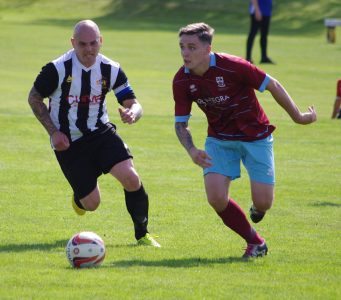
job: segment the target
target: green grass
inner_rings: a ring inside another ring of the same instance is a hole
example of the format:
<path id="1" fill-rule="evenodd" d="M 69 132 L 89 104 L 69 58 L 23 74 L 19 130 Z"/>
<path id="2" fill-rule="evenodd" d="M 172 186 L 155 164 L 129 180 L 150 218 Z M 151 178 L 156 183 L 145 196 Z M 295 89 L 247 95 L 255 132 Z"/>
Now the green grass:
<path id="1" fill-rule="evenodd" d="M 336 79 L 340 78 L 341 46 L 341 33 L 338 27 L 336 44 L 326 44 L 323 17 L 340 17 L 339 1 L 277 1 L 272 31 L 269 39 L 271 56 L 278 64 L 263 68 L 282 82 L 302 110 L 314 103 L 320 120 L 312 126 L 296 126 L 267 93 L 258 95 L 270 119 L 278 127 L 274 134 L 277 178 L 276 202 L 264 221 L 255 226 L 267 239 L 271 251 L 266 258 L 246 263 L 240 260 L 244 243 L 238 236 L 226 229 L 206 202 L 200 168 L 192 164 L 177 140 L 173 128 L 173 103 L 170 83 L 181 62 L 178 49 L 177 30 L 188 22 L 203 20 L 215 26 L 214 50 L 244 56 L 248 20 L 245 7 L 238 1 L 211 0 L 210 5 L 203 1 L 48 1 L 23 1 L 3 0 L 0 4 L 0 82 L 0 193 L 0 256 L 1 262 L 0 299 L 282 299 L 340 299 L 341 229 L 341 167 L 341 123 L 330 119 L 335 93 Z M 108 99 L 112 119 L 135 156 L 134 162 L 150 195 L 150 231 L 160 236 L 161 249 L 135 248 L 131 221 L 125 208 L 122 188 L 109 175 L 99 179 L 103 200 L 98 210 L 81 218 L 76 216 L 70 206 L 71 191 L 50 149 L 47 135 L 33 115 L 27 103 L 27 95 L 36 76 L 43 64 L 58 56 L 70 47 L 69 39 L 74 23 L 81 18 L 92 18 L 98 22 L 104 36 L 103 53 L 121 63 L 145 111 L 144 117 L 132 127 L 121 124 L 116 111 L 118 106 L 113 94 Z M 92 230 L 102 236 L 106 244 L 107 256 L 101 268 L 94 270 L 73 270 L 68 265 L 64 251 L 68 239 L 75 233 L 84 230 Z M 232 195 L 246 211 L 250 204 L 249 184 L 244 170 L 241 179 L 233 182 Z M 197 146 L 201 146 L 205 140 L 206 122 L 202 113 L 195 109 L 190 123 Z M 253 51 L 255 62 L 259 59 L 258 40 Z"/>

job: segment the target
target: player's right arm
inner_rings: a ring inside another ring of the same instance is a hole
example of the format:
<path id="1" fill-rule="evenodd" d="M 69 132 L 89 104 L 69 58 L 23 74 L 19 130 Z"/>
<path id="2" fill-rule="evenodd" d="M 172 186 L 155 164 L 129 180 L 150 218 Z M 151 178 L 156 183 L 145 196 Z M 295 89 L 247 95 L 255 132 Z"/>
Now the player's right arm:
<path id="1" fill-rule="evenodd" d="M 190 130 L 187 122 L 175 122 L 175 130 L 178 138 L 180 142 L 189 154 L 192 148 L 195 148 Z"/>
<path id="2" fill-rule="evenodd" d="M 52 121 L 49 114 L 48 109 L 46 105 L 43 101 L 44 99 L 39 93 L 34 86 L 30 90 L 28 98 L 28 102 L 34 114 L 39 121 L 44 127 L 50 136 L 51 136 L 58 130 Z"/>
<path id="3" fill-rule="evenodd" d="M 211 166 L 210 160 L 212 159 L 209 156 L 206 152 L 195 147 L 190 130 L 188 126 L 188 122 L 175 122 L 175 130 L 178 138 L 180 142 L 186 150 L 190 156 L 194 163 L 202 167 L 203 168 Z"/>
<path id="4" fill-rule="evenodd" d="M 173 96 L 175 103 L 175 128 L 176 134 L 180 142 L 186 150 L 194 163 L 202 167 L 207 167 L 211 166 L 210 162 L 210 158 L 206 152 L 195 147 L 189 126 L 188 127 L 188 122 L 190 118 L 191 114 L 192 101 L 189 100 L 187 92 L 188 88 L 188 84 L 186 78 L 184 79 L 182 75 L 184 71 L 182 67 L 175 76 L 173 82 Z"/>
<path id="5" fill-rule="evenodd" d="M 62 151 L 68 149 L 70 145 L 67 136 L 63 133 L 58 130 L 54 124 L 49 114 L 48 109 L 46 105 L 43 101 L 44 99 L 36 89 L 33 85 L 30 91 L 28 98 L 29 105 L 30 105 L 33 112 L 36 117 L 46 130 L 50 136 L 51 146 L 57 151 Z"/>
<path id="6" fill-rule="evenodd" d="M 33 86 L 29 92 L 28 101 L 34 114 L 39 121 L 47 131 L 50 137 L 51 145 L 55 151 L 62 151 L 68 149 L 70 145 L 68 138 L 65 134 L 58 130 L 58 129 L 54 124 L 51 118 L 47 107 L 45 103 L 44 104 L 44 99 L 53 93 L 57 88 L 59 79 L 57 70 L 53 63 L 49 63 L 44 66 L 39 74 L 36 79 Z"/>

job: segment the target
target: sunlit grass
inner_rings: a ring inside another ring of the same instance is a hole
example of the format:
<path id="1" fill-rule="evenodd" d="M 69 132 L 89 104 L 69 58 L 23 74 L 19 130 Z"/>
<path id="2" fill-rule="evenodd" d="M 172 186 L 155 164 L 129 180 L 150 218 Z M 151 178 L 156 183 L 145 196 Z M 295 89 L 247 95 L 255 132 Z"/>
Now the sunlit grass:
<path id="1" fill-rule="evenodd" d="M 325 42 L 323 23 L 320 31 L 314 24 L 309 35 L 286 35 L 275 19 L 274 31 L 269 37 L 271 57 L 278 63 L 273 66 L 260 66 L 281 81 L 302 110 L 313 103 L 317 108 L 319 121 L 311 126 L 297 126 L 267 93 L 257 94 L 270 119 L 278 127 L 274 133 L 277 177 L 276 200 L 269 214 L 256 228 L 266 237 L 270 252 L 266 258 L 246 263 L 240 260 L 245 242 L 226 228 L 206 202 L 201 170 L 193 164 L 177 140 L 174 132 L 171 81 L 181 62 L 178 48 L 177 31 L 189 19 L 211 21 L 217 26 L 213 49 L 244 56 L 247 25 L 241 7 L 231 19 L 222 11 L 223 1 L 213 0 L 219 10 L 208 12 L 205 20 L 202 7 L 179 13 L 177 18 L 164 19 L 165 10 L 154 17 L 135 14 L 137 21 L 125 18 L 126 8 L 115 15 L 115 1 L 6 1 L 0 4 L 0 39 L 2 43 L 0 59 L 1 98 L 0 105 L 0 250 L 1 266 L 0 299 L 7 299 L 276 299 L 340 299 L 340 267 L 341 151 L 341 122 L 329 120 L 335 95 L 336 79 L 340 77 L 341 50 L 339 39 L 332 45 Z M 117 114 L 118 103 L 112 94 L 108 98 L 111 118 L 134 154 L 134 163 L 150 196 L 150 231 L 159 236 L 161 250 L 135 247 L 132 224 L 125 207 L 122 187 L 109 176 L 100 177 L 102 203 L 98 210 L 81 218 L 75 215 L 70 204 L 71 191 L 50 149 L 48 136 L 33 115 L 27 103 L 27 95 L 37 74 L 45 63 L 69 49 L 73 23 L 80 18 L 95 18 L 100 24 L 104 38 L 102 53 L 120 62 L 144 108 L 144 117 L 134 126 L 122 125 Z M 77 231 L 92 230 L 101 235 L 106 244 L 107 255 L 101 269 L 75 271 L 69 267 L 64 251 L 67 240 Z M 246 211 L 250 204 L 249 183 L 244 169 L 241 178 L 232 184 L 232 195 Z M 194 107 L 190 124 L 196 144 L 202 147 L 206 134 L 206 121 L 201 112 Z M 173 1 L 169 15 L 173 16 L 178 7 L 191 5 L 196 1 Z M 278 4 L 278 18 L 289 19 L 288 11 Z M 325 12 L 326 1 L 304 1 L 310 8 L 319 3 Z M 259 58 L 258 41 L 254 49 L 255 63 Z M 146 8 L 157 1 L 136 2 Z M 338 9 L 335 1 L 328 1 L 331 11 Z M 241 6 L 235 1 L 231 1 L 230 10 Z M 239 19 L 243 25 L 238 29 L 234 22 Z M 301 24 L 313 22 L 307 17 Z M 301 27 L 302 33 L 310 27 Z M 210 19 L 212 14 L 221 18 Z"/>

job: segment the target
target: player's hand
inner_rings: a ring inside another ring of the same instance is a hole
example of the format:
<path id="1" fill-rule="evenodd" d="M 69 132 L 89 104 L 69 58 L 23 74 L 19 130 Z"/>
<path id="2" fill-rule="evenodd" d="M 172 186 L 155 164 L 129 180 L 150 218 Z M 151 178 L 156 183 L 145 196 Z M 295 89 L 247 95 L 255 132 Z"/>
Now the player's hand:
<path id="1" fill-rule="evenodd" d="M 255 10 L 255 18 L 257 21 L 261 21 L 262 19 L 262 14 L 260 10 L 258 9 L 259 10 Z"/>
<path id="2" fill-rule="evenodd" d="M 62 151 L 66 150 L 70 147 L 70 143 L 68 138 L 65 134 L 60 131 L 56 131 L 51 135 L 50 140 L 51 138 L 51 145 L 55 151 Z"/>
<path id="3" fill-rule="evenodd" d="M 125 123 L 131 124 L 135 123 L 136 119 L 135 113 L 130 109 L 128 108 L 123 108 L 125 109 L 120 108 L 118 109 L 122 122 Z"/>
<path id="4" fill-rule="evenodd" d="M 298 123 L 301 124 L 305 125 L 308 124 L 315 122 L 317 119 L 317 115 L 314 106 L 310 106 L 309 108 L 308 106 L 308 111 L 309 112 L 301 113 L 300 119 Z"/>
<path id="5" fill-rule="evenodd" d="M 189 155 L 190 155 L 194 163 L 202 167 L 202 168 L 206 168 L 211 166 L 211 158 L 205 151 L 192 147 L 189 151 Z"/>

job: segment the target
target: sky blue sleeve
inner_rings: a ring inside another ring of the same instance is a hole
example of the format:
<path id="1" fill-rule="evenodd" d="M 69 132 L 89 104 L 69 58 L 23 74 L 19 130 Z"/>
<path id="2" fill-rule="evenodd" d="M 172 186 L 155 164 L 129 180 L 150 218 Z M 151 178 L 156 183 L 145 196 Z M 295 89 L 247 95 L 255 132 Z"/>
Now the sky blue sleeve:
<path id="1" fill-rule="evenodd" d="M 264 92 L 264 90 L 265 90 L 267 86 L 270 81 L 270 77 L 268 75 L 267 73 L 261 85 L 258 90 L 260 92 Z"/>
<path id="2" fill-rule="evenodd" d="M 183 123 L 188 121 L 191 115 L 187 115 L 185 116 L 175 116 L 175 122 L 179 122 Z"/>

